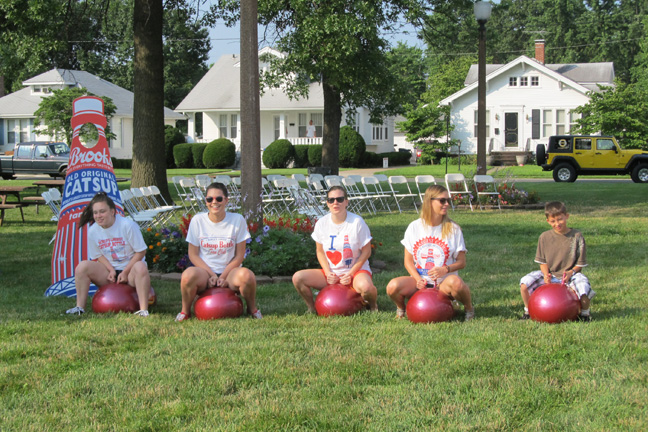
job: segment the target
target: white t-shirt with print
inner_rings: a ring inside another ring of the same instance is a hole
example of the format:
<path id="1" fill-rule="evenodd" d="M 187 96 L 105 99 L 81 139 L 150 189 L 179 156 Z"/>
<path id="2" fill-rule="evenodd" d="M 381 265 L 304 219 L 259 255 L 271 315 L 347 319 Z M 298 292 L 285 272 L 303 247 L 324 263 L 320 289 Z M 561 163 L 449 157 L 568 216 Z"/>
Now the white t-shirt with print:
<path id="1" fill-rule="evenodd" d="M 346 221 L 338 225 L 332 222 L 330 213 L 319 219 L 315 225 L 312 237 L 316 242 L 322 245 L 328 261 L 331 271 L 337 275 L 345 274 L 357 261 L 361 253 L 361 249 L 371 241 L 372 237 L 369 229 L 363 218 L 351 212 L 347 212 Z M 363 265 L 360 270 L 365 270 L 371 272 L 368 259 Z"/>
<path id="2" fill-rule="evenodd" d="M 408 252 L 412 254 L 417 271 L 428 283 L 435 283 L 426 273 L 433 267 L 439 267 L 454 264 L 459 253 L 466 250 L 462 232 L 459 226 L 453 223 L 454 229 L 446 239 L 442 239 L 442 225 L 434 226 L 428 226 L 420 218 L 410 223 L 406 230 L 404 238 L 401 242 Z M 437 280 L 438 284 L 446 277 Z M 457 274 L 456 271 L 448 274 Z"/>
<path id="3" fill-rule="evenodd" d="M 225 217 L 222 221 L 215 223 L 210 220 L 207 213 L 202 213 L 198 214 L 192 218 L 189 227 L 186 238 L 187 242 L 200 248 L 199 257 L 216 273 L 220 275 L 235 256 L 236 252 L 236 245 L 247 240 L 250 236 L 245 219 L 241 214 L 227 212 Z"/>
<path id="4" fill-rule="evenodd" d="M 115 217 L 115 223 L 110 227 L 105 229 L 96 223 L 89 227 L 88 232 L 88 255 L 90 259 L 95 260 L 102 256 L 106 258 L 115 270 L 124 270 L 135 253 L 145 251 L 147 247 L 140 230 L 139 226 L 133 221 L 116 214 Z"/>

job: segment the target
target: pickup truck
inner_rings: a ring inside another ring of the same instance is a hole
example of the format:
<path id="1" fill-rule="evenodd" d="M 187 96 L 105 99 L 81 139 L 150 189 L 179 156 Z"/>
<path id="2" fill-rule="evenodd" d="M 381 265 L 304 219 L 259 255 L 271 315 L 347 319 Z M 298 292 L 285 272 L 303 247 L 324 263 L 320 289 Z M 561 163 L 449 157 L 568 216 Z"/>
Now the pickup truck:
<path id="1" fill-rule="evenodd" d="M 15 174 L 48 174 L 52 177 L 65 177 L 68 165 L 70 150 L 67 144 L 63 142 L 55 142 L 36 141 L 32 142 L 25 142 L 16 144 L 12 155 L 8 153 L 0 156 L 0 175 L 6 180 L 15 178 Z"/>
<path id="2" fill-rule="evenodd" d="M 551 136 L 547 148 L 542 144 L 538 145 L 536 151 L 537 164 L 542 167 L 544 171 L 553 171 L 553 177 L 556 182 L 574 182 L 579 175 L 630 175 L 633 181 L 637 183 L 648 183 L 648 151 L 642 150 L 626 150 L 621 148 L 615 138 L 611 136 L 581 135 L 564 135 L 562 136 Z"/>

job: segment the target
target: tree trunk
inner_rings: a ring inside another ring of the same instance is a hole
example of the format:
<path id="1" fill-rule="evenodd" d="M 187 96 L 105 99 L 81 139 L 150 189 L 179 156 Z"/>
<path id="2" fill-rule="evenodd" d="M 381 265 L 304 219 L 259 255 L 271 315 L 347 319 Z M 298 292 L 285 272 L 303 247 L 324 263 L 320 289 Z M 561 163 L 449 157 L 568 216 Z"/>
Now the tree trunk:
<path id="1" fill-rule="evenodd" d="M 166 175 L 166 163 L 164 137 L 164 111 L 163 45 L 162 38 L 163 10 L 162 0 L 134 0 L 134 7 L 134 101 L 132 187 L 156 185 L 168 200 L 170 197 Z"/>
<path id="2" fill-rule="evenodd" d="M 249 223 L 263 223 L 263 205 L 261 195 L 261 168 L 260 145 L 260 97 L 258 59 L 258 38 L 257 21 L 258 0 L 242 0 L 241 4 L 240 45 L 241 58 L 240 77 L 241 154 L 241 180 L 244 215 Z"/>
<path id="3" fill-rule="evenodd" d="M 322 166 L 330 168 L 332 175 L 338 175 L 339 171 L 339 143 L 340 125 L 342 116 L 340 92 L 330 84 L 324 75 L 322 82 L 324 101 L 324 114 L 323 135 L 322 158 Z"/>

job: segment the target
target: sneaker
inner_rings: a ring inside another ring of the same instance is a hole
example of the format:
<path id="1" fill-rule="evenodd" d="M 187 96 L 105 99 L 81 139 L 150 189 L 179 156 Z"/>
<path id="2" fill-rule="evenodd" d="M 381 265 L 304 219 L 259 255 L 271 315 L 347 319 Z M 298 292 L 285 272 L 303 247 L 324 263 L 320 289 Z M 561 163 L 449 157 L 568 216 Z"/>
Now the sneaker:
<path id="1" fill-rule="evenodd" d="M 466 322 L 470 321 L 475 317 L 475 313 L 474 308 L 473 310 L 467 311 L 465 313 L 465 320 Z"/>
<path id="2" fill-rule="evenodd" d="M 579 315 L 578 318 L 579 321 L 582 322 L 591 322 L 591 315 Z"/>
<path id="3" fill-rule="evenodd" d="M 176 316 L 175 321 L 177 322 L 181 322 L 187 320 L 191 318 L 191 316 L 190 314 L 186 314 L 183 312 L 181 312 Z"/>
<path id="4" fill-rule="evenodd" d="M 401 319 L 406 318 L 406 310 L 404 309 L 397 308 L 397 312 L 396 315 L 397 319 Z"/>
<path id="5" fill-rule="evenodd" d="M 530 315 L 528 313 L 524 313 L 519 319 L 520 320 L 528 320 L 530 319 Z"/>
<path id="6" fill-rule="evenodd" d="M 261 313 L 260 310 L 257 309 L 254 313 L 251 314 L 252 318 L 257 319 L 261 319 L 263 318 Z"/>
<path id="7" fill-rule="evenodd" d="M 138 311 L 133 313 L 133 315 L 136 315 L 144 317 L 148 317 L 149 315 L 149 314 L 148 310 L 140 310 Z"/>
<path id="8" fill-rule="evenodd" d="M 67 314 L 77 315 L 81 315 L 85 313 L 85 312 L 84 308 L 76 306 L 75 307 L 67 310 L 66 313 Z"/>

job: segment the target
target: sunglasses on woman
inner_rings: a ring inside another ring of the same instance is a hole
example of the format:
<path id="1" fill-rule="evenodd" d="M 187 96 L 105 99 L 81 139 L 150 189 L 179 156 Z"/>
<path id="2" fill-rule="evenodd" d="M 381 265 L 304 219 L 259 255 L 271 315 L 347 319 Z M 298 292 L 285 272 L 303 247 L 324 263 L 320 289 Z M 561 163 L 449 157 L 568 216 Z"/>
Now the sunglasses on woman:
<path id="1" fill-rule="evenodd" d="M 333 204 L 336 200 L 338 203 L 342 203 L 344 202 L 346 198 L 343 196 L 339 197 L 333 197 L 327 198 L 327 202 L 330 204 Z"/>
<path id="2" fill-rule="evenodd" d="M 451 202 L 449 198 L 431 198 L 431 200 L 438 200 L 441 205 L 451 204 L 449 203 Z"/>
<path id="3" fill-rule="evenodd" d="M 207 203 L 212 203 L 215 199 L 215 201 L 220 203 L 221 202 L 225 199 L 224 198 L 223 196 L 219 196 L 215 197 L 206 197 L 205 199 Z"/>

